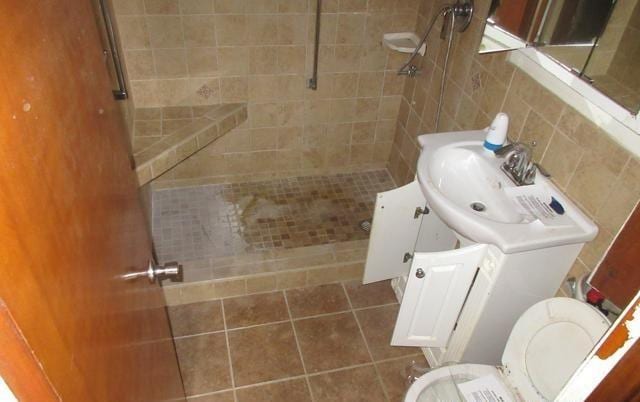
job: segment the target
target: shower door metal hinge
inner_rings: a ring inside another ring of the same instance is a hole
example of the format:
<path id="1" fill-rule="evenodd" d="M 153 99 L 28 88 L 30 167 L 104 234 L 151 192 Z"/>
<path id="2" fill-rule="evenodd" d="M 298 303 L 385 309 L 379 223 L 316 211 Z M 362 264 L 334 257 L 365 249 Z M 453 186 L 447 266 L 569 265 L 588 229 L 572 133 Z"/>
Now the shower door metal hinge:
<path id="1" fill-rule="evenodd" d="M 418 219 L 421 215 L 424 215 L 429 214 L 430 211 L 428 207 L 426 205 L 424 208 L 420 207 L 417 207 L 415 210 L 414 215 L 414 219 Z"/>

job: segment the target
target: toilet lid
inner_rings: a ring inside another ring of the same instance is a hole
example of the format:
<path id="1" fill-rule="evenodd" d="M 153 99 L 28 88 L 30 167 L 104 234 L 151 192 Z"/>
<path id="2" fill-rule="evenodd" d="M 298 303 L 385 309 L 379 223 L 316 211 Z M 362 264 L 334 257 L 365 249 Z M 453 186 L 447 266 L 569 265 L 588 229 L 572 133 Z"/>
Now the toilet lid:
<path id="1" fill-rule="evenodd" d="M 527 310 L 516 323 L 509 337 L 503 354 L 502 361 L 505 367 L 505 374 L 509 383 L 516 388 L 525 400 L 535 400 L 540 399 L 553 400 L 593 347 L 609 327 L 609 323 L 603 315 L 590 305 L 571 298 L 553 298 L 539 302 Z"/>

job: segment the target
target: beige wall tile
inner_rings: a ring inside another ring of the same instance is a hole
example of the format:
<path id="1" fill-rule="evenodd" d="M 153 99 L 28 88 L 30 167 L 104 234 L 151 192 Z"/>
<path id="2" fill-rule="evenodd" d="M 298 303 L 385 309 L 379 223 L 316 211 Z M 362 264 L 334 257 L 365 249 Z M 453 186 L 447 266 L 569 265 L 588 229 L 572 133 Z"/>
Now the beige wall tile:
<path id="1" fill-rule="evenodd" d="M 556 184 L 563 188 L 565 188 L 572 176 L 582 156 L 583 152 L 582 148 L 575 143 L 559 131 L 555 131 L 551 139 L 541 162 L 543 167 L 551 174 Z"/>
<path id="2" fill-rule="evenodd" d="M 631 158 L 620 175 L 615 183 L 611 192 L 607 199 L 596 215 L 596 219 L 603 228 L 613 233 L 617 233 L 633 210 L 635 206 L 640 198 L 640 162 L 636 158 Z"/>
<path id="3" fill-rule="evenodd" d="M 216 46 L 215 25 L 215 17 L 212 15 L 188 15 L 182 17 L 182 27 L 184 34 L 184 45 L 187 47 L 211 47 Z"/>
<path id="4" fill-rule="evenodd" d="M 174 14 L 178 14 L 179 12 L 178 0 L 144 0 L 145 13 L 149 15 L 158 14 L 167 14 L 169 15 Z"/>
<path id="5" fill-rule="evenodd" d="M 213 0 L 179 0 L 180 10 L 182 14 L 209 14 L 213 13 Z"/>
<path id="6" fill-rule="evenodd" d="M 184 46 L 184 41 L 183 37 L 181 20 L 179 16 L 147 16 L 145 19 L 149 35 L 151 46 L 154 48 L 179 48 Z"/>
<path id="7" fill-rule="evenodd" d="M 534 111 L 532 109 L 527 116 L 518 141 L 531 145 L 536 144 L 533 147 L 533 157 L 534 161 L 539 162 L 553 134 L 553 127 Z"/>
<path id="8" fill-rule="evenodd" d="M 248 79 L 245 77 L 224 77 L 220 79 L 221 99 L 221 103 L 236 102 L 246 102 L 248 99 Z"/>
<path id="9" fill-rule="evenodd" d="M 249 49 L 242 47 L 218 47 L 217 52 L 218 66 L 220 74 L 230 76 L 246 75 L 249 70 Z"/>
<path id="10" fill-rule="evenodd" d="M 235 14 L 244 13 L 246 8 L 247 3 L 245 1 L 233 0 L 214 0 L 214 8 L 216 13 L 225 14 Z"/>
<path id="11" fill-rule="evenodd" d="M 112 2 L 114 9 L 115 14 L 119 16 L 122 15 L 140 15 L 144 14 L 144 0 L 113 0 Z"/>
<path id="12" fill-rule="evenodd" d="M 218 71 L 217 54 L 217 50 L 215 47 L 209 48 L 189 48 L 186 50 L 188 70 L 190 76 L 212 76 L 216 75 Z"/>
<path id="13" fill-rule="evenodd" d="M 149 34 L 145 20 L 145 18 L 141 16 L 120 16 L 118 19 L 118 27 L 122 45 L 124 49 L 138 49 L 149 48 L 151 43 L 150 42 Z"/>
<path id="14" fill-rule="evenodd" d="M 156 75 L 159 78 L 178 78 L 187 77 L 186 53 L 184 49 L 154 49 L 153 52 Z"/>
<path id="15" fill-rule="evenodd" d="M 130 50 L 125 52 L 125 56 L 128 69 L 128 74 L 130 79 L 142 79 L 155 77 L 155 70 L 153 56 L 152 52 L 149 50 Z"/>

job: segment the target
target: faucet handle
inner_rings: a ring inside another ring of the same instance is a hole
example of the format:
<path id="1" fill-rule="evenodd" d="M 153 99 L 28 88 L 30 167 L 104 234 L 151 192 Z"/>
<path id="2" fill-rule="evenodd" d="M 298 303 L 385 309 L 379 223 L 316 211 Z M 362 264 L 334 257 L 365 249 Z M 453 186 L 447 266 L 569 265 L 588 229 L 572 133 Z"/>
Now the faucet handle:
<path id="1" fill-rule="evenodd" d="M 533 184 L 534 183 L 537 171 L 537 164 L 532 162 L 529 162 L 524 172 L 524 174 L 522 178 L 522 184 L 527 185 Z"/>
<path id="2" fill-rule="evenodd" d="M 499 157 L 504 157 L 511 151 L 515 148 L 515 143 L 512 143 L 505 145 L 495 150 L 494 149 L 494 154 Z"/>

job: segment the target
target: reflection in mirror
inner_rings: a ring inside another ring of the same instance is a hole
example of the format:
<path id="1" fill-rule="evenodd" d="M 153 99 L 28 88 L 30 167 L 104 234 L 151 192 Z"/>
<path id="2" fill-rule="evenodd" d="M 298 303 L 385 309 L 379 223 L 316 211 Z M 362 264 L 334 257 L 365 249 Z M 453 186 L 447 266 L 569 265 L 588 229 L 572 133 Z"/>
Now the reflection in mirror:
<path id="1" fill-rule="evenodd" d="M 640 60 L 640 0 L 492 0 L 479 54 L 533 46 L 565 67 L 635 115 L 640 111 Z"/>
<path id="2" fill-rule="evenodd" d="M 540 21 L 546 4 L 547 0 L 492 0 L 482 41 L 479 52 L 484 53 L 516 49 L 525 47 L 533 39 L 532 34 L 537 28 L 535 21 Z"/>
<path id="3" fill-rule="evenodd" d="M 614 5 L 614 0 L 586 0 L 568 1 L 563 0 L 549 2 L 545 15 L 544 21 L 535 40 L 535 46 L 542 47 L 540 50 L 580 75 L 584 74 L 585 69 L 595 45 L 605 28 Z"/>
<path id="4" fill-rule="evenodd" d="M 609 21 L 603 34 L 599 39 L 587 66 L 584 74 L 593 80 L 593 85 L 608 96 L 634 114 L 640 112 L 640 2 L 636 0 L 618 0 Z"/>

